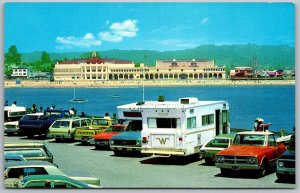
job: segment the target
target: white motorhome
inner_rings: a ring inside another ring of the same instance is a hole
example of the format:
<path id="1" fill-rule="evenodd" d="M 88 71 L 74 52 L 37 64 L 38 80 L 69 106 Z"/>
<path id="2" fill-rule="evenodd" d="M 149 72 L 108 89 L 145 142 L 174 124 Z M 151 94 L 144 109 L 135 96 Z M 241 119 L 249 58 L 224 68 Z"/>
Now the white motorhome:
<path id="1" fill-rule="evenodd" d="M 21 118 L 26 114 L 26 108 L 21 106 L 17 106 L 13 104 L 14 105 L 9 106 L 5 106 L 4 109 L 4 122 L 17 121 Z"/>
<path id="2" fill-rule="evenodd" d="M 193 97 L 181 98 L 177 101 L 148 101 L 140 103 L 135 103 L 119 106 L 118 109 L 119 117 L 142 120 L 142 130 L 141 134 L 142 144 L 142 153 L 160 156 L 169 156 L 173 155 L 178 156 L 185 156 L 201 152 L 200 151 L 200 147 L 209 140 L 217 135 L 230 133 L 229 122 L 229 104 L 225 101 L 200 101 L 196 98 Z"/>

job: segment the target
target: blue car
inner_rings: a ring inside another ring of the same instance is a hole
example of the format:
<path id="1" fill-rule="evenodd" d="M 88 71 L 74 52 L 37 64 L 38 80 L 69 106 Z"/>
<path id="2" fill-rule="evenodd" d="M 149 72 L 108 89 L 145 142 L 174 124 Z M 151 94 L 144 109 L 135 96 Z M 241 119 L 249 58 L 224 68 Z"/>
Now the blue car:
<path id="1" fill-rule="evenodd" d="M 140 120 L 134 120 L 129 123 L 125 132 L 123 132 L 112 137 L 109 143 L 110 143 L 110 147 L 112 151 L 113 150 L 115 155 L 120 155 L 127 152 L 140 152 L 141 150 L 141 139 L 142 121 Z"/>
<path id="2" fill-rule="evenodd" d="M 9 155 L 5 155 L 5 162 L 22 161 L 26 161 L 22 155 L 12 154 L 7 154 Z"/>

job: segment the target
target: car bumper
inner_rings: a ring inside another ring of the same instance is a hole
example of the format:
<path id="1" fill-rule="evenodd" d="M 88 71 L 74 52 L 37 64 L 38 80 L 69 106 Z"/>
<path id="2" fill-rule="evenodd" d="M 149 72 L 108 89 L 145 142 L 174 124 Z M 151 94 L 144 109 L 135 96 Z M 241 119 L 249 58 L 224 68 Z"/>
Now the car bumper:
<path id="1" fill-rule="evenodd" d="M 146 154 L 160 155 L 165 156 L 169 156 L 173 155 L 178 156 L 184 156 L 186 155 L 186 151 L 182 149 L 163 149 L 147 148 L 148 149 L 143 148 L 141 152 L 141 153 Z"/>
<path id="2" fill-rule="evenodd" d="M 277 168 L 276 171 L 276 173 L 289 176 L 294 176 L 295 174 L 295 168 Z"/>
<path id="3" fill-rule="evenodd" d="M 110 149 L 116 151 L 114 150 L 123 151 L 141 151 L 142 148 L 137 146 L 112 146 L 111 144 Z"/>
<path id="4" fill-rule="evenodd" d="M 18 133 L 19 131 L 19 129 L 17 128 L 4 128 L 4 132 L 7 133 Z"/>
<path id="5" fill-rule="evenodd" d="M 226 169 L 237 170 L 256 170 L 260 169 L 260 166 L 259 165 L 251 164 L 236 164 L 220 163 L 215 163 L 215 166 L 218 168 Z"/>
<path id="6" fill-rule="evenodd" d="M 101 141 L 89 140 L 89 142 L 91 145 L 104 146 L 109 146 L 109 141 Z"/>
<path id="7" fill-rule="evenodd" d="M 47 137 L 50 138 L 66 139 L 71 139 L 72 138 L 71 135 L 65 134 L 47 134 Z"/>

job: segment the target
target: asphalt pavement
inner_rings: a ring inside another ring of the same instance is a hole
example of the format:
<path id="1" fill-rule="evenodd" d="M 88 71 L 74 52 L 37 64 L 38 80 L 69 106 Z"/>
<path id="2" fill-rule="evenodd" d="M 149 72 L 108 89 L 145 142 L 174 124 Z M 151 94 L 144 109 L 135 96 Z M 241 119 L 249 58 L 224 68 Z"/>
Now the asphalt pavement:
<path id="1" fill-rule="evenodd" d="M 132 154 L 121 156 L 115 156 L 113 152 L 109 150 L 96 150 L 93 146 L 83 145 L 79 142 L 56 142 L 52 139 L 39 138 L 31 139 L 20 136 L 3 136 L 4 143 L 20 143 L 36 141 L 37 142 L 45 142 L 47 147 L 52 153 L 54 157 L 54 163 L 63 171 L 83 171 L 87 172 L 92 176 L 99 177 L 103 188 L 189 188 L 213 189 L 228 188 L 255 189 L 259 188 L 266 189 L 292 189 L 296 188 L 295 182 L 279 182 L 273 170 L 264 177 L 258 178 L 250 172 L 233 172 L 232 175 L 226 176 L 221 175 L 220 170 L 213 165 L 206 165 L 204 160 L 199 159 L 199 156 L 179 157 L 154 157 L 146 155 Z"/>

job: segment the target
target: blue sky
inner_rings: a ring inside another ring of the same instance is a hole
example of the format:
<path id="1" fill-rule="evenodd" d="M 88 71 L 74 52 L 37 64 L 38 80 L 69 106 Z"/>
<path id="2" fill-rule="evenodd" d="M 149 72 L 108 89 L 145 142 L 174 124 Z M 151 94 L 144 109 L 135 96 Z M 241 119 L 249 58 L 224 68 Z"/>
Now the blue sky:
<path id="1" fill-rule="evenodd" d="M 295 46 L 295 12 L 294 5 L 290 3 L 5 3 L 4 8 L 4 51 L 8 50 L 9 46 L 16 45 L 19 52 L 45 51 L 52 52 L 63 52 L 119 49 L 132 50 L 144 50 L 144 49 L 161 51 L 190 49 L 205 44 L 229 45 L 234 44 L 285 45 Z"/>

